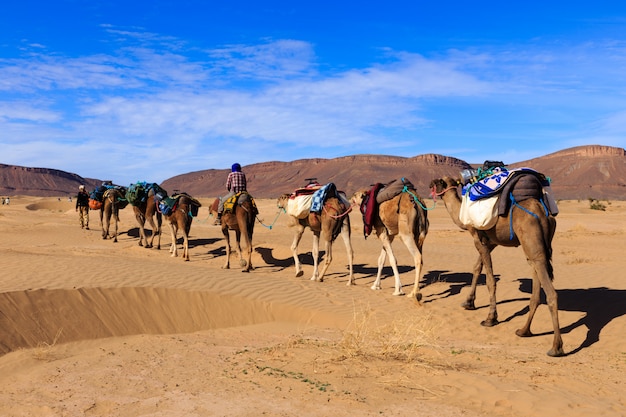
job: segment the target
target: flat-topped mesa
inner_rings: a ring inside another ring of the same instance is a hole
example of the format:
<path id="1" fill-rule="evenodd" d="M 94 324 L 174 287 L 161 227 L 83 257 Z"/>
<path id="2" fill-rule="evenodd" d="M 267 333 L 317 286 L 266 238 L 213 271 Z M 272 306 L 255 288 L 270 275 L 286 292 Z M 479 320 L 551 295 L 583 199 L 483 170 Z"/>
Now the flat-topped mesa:
<path id="1" fill-rule="evenodd" d="M 566 156 L 589 157 L 616 156 L 626 156 L 626 150 L 623 148 L 600 145 L 587 145 L 585 146 L 581 146 L 570 148 L 547 155 L 544 157 L 561 157 Z"/>
<path id="2" fill-rule="evenodd" d="M 419 155 L 412 158 L 411 159 L 417 162 L 421 162 L 428 165 L 434 165 L 436 166 L 443 165 L 455 167 L 458 167 L 462 169 L 471 168 L 471 167 L 467 162 L 454 157 L 446 156 L 439 154 L 422 154 L 424 155 Z"/>

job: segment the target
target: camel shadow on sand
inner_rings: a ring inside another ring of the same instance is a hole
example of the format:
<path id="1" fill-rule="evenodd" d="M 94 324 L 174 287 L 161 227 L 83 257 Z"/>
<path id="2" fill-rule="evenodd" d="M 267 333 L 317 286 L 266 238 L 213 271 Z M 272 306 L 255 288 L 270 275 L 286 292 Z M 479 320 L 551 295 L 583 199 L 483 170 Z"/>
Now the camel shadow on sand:
<path id="1" fill-rule="evenodd" d="M 626 315 L 626 290 L 613 289 L 605 287 L 596 287 L 583 289 L 557 289 L 559 311 L 567 311 L 584 313 L 583 317 L 573 323 L 565 325 L 561 321 L 561 333 L 566 334 L 582 326 L 587 327 L 587 333 L 585 338 L 579 346 L 570 351 L 567 355 L 575 354 L 599 341 L 601 331 L 613 320 L 622 316 Z M 461 290 L 471 284 L 472 273 L 456 273 L 448 274 L 444 271 L 430 271 L 422 278 L 422 288 L 437 282 L 446 282 L 450 287 L 439 293 L 429 295 L 422 303 L 427 303 L 460 294 Z M 522 293 L 532 294 L 532 278 L 519 278 L 519 288 Z M 500 321 L 500 323 L 506 323 L 517 317 L 525 317 L 528 313 L 529 309 L 527 305 L 510 316 Z M 521 301 L 529 301 L 530 297 L 522 297 L 513 299 L 501 300 L 497 304 L 502 304 Z M 481 275 L 478 282 L 479 287 L 485 285 L 485 275 Z M 535 336 L 543 336 L 553 334 L 553 331 L 541 333 L 536 333 Z M 542 290 L 541 297 L 541 304 L 546 304 L 545 294 Z M 488 308 L 487 304 L 476 308 L 478 309 Z"/>
<path id="2" fill-rule="evenodd" d="M 448 284 L 448 288 L 441 292 L 428 295 L 425 300 L 422 300 L 422 303 L 429 303 L 441 299 L 459 295 L 464 287 L 469 287 L 472 279 L 472 273 L 447 273 L 450 271 L 442 270 L 434 270 L 426 272 L 420 282 L 420 288 L 422 289 L 426 287 L 440 282 Z M 486 276 L 482 273 L 478 280 L 477 286 L 482 286 L 486 285 Z M 493 274 L 497 284 L 499 280 L 499 275 Z"/>
<path id="3" fill-rule="evenodd" d="M 265 264 L 272 267 L 276 267 L 280 270 L 284 270 L 289 268 L 293 268 L 295 265 L 293 258 L 291 255 L 286 258 L 279 259 L 274 256 L 272 248 L 262 247 L 257 247 L 253 250 L 260 254 Z M 306 265 L 313 266 L 314 264 L 313 254 L 310 252 L 300 253 L 298 255 L 299 260 L 302 265 Z M 320 249 L 319 256 L 319 262 L 321 263 L 326 252 Z M 346 266 L 346 273 L 340 273 L 340 276 L 347 275 L 348 277 L 349 273 Z M 327 272 L 328 277 L 329 276 L 337 275 L 333 272 Z M 356 265 L 353 265 L 354 271 L 356 274 Z"/>
<path id="4" fill-rule="evenodd" d="M 599 341 L 601 331 L 613 320 L 622 316 L 626 315 L 626 290 L 613 289 L 605 287 L 596 287 L 581 289 L 563 289 L 557 290 L 559 311 L 581 312 L 585 315 L 575 322 L 565 326 L 561 323 L 561 333 L 566 334 L 584 325 L 587 329 L 587 334 L 581 345 L 566 354 L 568 355 L 575 354 Z M 520 291 L 530 294 L 532 290 L 532 280 L 528 278 L 518 279 L 520 283 Z M 506 320 L 507 321 L 515 317 L 527 315 L 528 307 L 526 306 Z M 545 295 L 542 290 L 541 303 L 546 304 Z M 534 335 L 538 336 L 553 334 L 552 331 Z"/>

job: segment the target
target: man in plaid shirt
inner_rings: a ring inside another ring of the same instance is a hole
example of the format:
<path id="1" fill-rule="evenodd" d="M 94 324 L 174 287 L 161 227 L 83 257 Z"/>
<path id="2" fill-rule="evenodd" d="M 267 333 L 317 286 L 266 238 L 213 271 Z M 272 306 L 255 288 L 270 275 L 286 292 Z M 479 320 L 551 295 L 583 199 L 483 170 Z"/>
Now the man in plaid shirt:
<path id="1" fill-rule="evenodd" d="M 219 200 L 218 211 L 218 215 L 217 219 L 215 223 L 220 224 L 223 211 L 224 207 L 224 202 L 234 195 L 242 191 L 247 191 L 247 183 L 245 174 L 241 171 L 241 167 L 239 163 L 232 164 L 232 170 L 229 174 L 227 179 L 226 186 L 228 193 Z"/>

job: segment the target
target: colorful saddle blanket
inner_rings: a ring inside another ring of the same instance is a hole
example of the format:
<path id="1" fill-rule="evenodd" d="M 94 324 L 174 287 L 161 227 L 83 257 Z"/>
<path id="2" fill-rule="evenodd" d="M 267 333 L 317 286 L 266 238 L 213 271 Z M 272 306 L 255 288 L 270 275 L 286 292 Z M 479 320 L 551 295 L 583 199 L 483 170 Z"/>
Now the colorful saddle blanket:
<path id="1" fill-rule="evenodd" d="M 230 197 L 224 201 L 224 213 L 230 213 L 234 212 L 235 205 L 240 205 L 247 201 L 250 201 L 254 212 L 254 215 L 258 214 L 258 210 L 255 201 L 251 195 L 247 191 L 242 191 Z"/>
<path id="2" fill-rule="evenodd" d="M 369 191 L 367 191 L 361 204 L 360 209 L 363 217 L 364 231 L 364 237 L 367 238 L 371 233 L 373 229 L 373 223 L 375 218 L 378 211 L 377 195 L 380 189 L 381 189 L 385 186 L 380 183 L 375 183 Z"/>
<path id="3" fill-rule="evenodd" d="M 474 183 L 470 183 L 463 187 L 462 191 L 462 195 L 468 194 L 471 201 L 475 201 L 483 198 L 487 198 L 499 194 L 510 179 L 522 174 L 528 174 L 536 176 L 541 182 L 543 186 L 549 186 L 550 184 L 549 180 L 542 174 L 530 168 L 520 168 L 509 170 L 503 167 L 498 167 L 493 170 L 493 174 Z"/>
<path id="4" fill-rule="evenodd" d="M 325 202 L 327 198 L 332 197 L 337 197 L 338 195 L 337 190 L 335 184 L 331 182 L 319 188 L 313 195 L 311 205 L 310 212 L 320 214 L 323 208 Z"/>

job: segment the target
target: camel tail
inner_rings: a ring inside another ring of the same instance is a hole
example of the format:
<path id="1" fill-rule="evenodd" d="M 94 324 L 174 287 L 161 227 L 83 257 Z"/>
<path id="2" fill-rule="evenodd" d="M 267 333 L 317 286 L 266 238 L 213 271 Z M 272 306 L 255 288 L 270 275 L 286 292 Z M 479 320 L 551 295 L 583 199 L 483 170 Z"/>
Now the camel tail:
<path id="1" fill-rule="evenodd" d="M 418 239 L 419 247 L 422 247 L 424 241 L 428 232 L 429 225 L 429 221 L 427 215 L 427 211 L 422 208 L 419 204 L 415 204 L 415 208 L 417 212 L 417 221 L 414 222 L 414 236 Z"/>
<path id="2" fill-rule="evenodd" d="M 542 235 L 543 237 L 543 249 L 545 253 L 546 261 L 546 270 L 550 279 L 550 280 L 554 281 L 554 269 L 552 266 L 552 239 L 556 230 L 556 219 L 550 215 L 544 218 L 541 222 L 543 231 Z"/>
<path id="3" fill-rule="evenodd" d="M 249 240 L 252 241 L 253 232 L 255 224 L 255 216 L 253 212 L 252 211 L 248 213 L 247 220 L 248 223 L 247 228 L 247 232 Z"/>
<path id="4" fill-rule="evenodd" d="M 556 219 L 551 215 L 546 218 L 547 222 L 547 227 L 544 227 L 544 234 L 543 232 L 544 240 L 544 244 L 546 260 L 546 268 L 549 276 L 551 280 L 554 280 L 554 273 L 552 263 L 552 240 L 554 236 L 556 229 Z"/>

